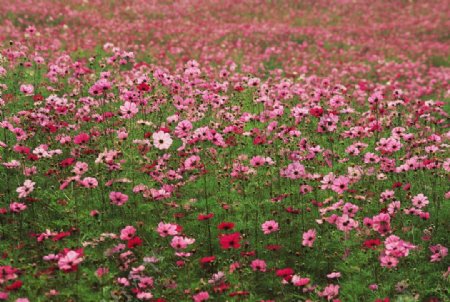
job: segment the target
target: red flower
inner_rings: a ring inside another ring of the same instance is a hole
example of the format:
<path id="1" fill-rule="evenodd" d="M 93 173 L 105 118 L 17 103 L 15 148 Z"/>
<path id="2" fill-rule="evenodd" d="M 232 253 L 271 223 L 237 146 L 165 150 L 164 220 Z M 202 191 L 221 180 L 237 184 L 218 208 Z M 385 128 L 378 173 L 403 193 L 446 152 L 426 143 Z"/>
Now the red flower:
<path id="1" fill-rule="evenodd" d="M 378 246 L 381 245 L 381 241 L 378 239 L 369 239 L 364 242 L 363 246 L 367 248 L 374 249 Z"/>
<path id="2" fill-rule="evenodd" d="M 228 295 L 231 297 L 238 296 L 242 296 L 249 295 L 249 292 L 245 291 L 235 291 L 237 292 L 233 292 Z"/>
<path id="3" fill-rule="evenodd" d="M 198 219 L 199 221 L 208 220 L 212 218 L 213 216 L 214 218 L 214 214 L 212 213 L 208 213 L 210 214 L 200 214 L 198 215 Z"/>
<path id="4" fill-rule="evenodd" d="M 235 224 L 231 222 L 223 222 L 219 224 L 218 227 L 219 230 L 230 230 L 234 228 Z"/>
<path id="5" fill-rule="evenodd" d="M 280 249 L 281 249 L 281 245 L 268 245 L 267 244 L 266 249 L 272 251 L 276 251 Z"/>
<path id="6" fill-rule="evenodd" d="M 291 268 L 286 268 L 282 269 L 278 269 L 276 272 L 276 275 L 279 277 L 283 277 L 283 278 L 288 276 L 292 276 L 294 274 L 294 270 Z"/>
<path id="7" fill-rule="evenodd" d="M 38 102 L 44 100 L 43 96 L 41 94 L 37 94 L 33 96 L 33 100 L 34 102 Z"/>
<path id="8" fill-rule="evenodd" d="M 128 239 L 127 246 L 128 248 L 132 249 L 137 246 L 141 246 L 142 245 L 142 241 L 139 237 L 135 236 L 135 237 L 129 240 Z"/>
<path id="9" fill-rule="evenodd" d="M 150 91 L 150 86 L 146 83 L 142 83 L 138 85 L 137 84 L 137 89 L 141 91 L 148 92 L 146 91 Z"/>
<path id="10" fill-rule="evenodd" d="M 200 263 L 203 264 L 201 265 L 214 262 L 216 259 L 216 257 L 214 256 L 206 256 L 208 257 L 204 257 L 200 259 Z"/>
<path id="11" fill-rule="evenodd" d="M 22 287 L 23 283 L 22 281 L 18 280 L 16 280 L 16 281 L 9 285 L 4 288 L 8 291 L 11 291 L 16 290 Z"/>
<path id="12" fill-rule="evenodd" d="M 71 233 L 69 232 L 62 232 L 57 234 L 52 238 L 53 242 L 54 240 L 55 242 L 60 240 L 71 235 Z"/>
<path id="13" fill-rule="evenodd" d="M 266 138 L 262 136 L 258 136 L 254 138 L 253 143 L 255 145 L 261 145 L 265 143 L 266 142 Z"/>
<path id="14" fill-rule="evenodd" d="M 392 187 L 392 188 L 396 189 L 394 188 L 398 188 L 402 186 L 402 183 L 400 182 L 395 182 Z"/>
<path id="15" fill-rule="evenodd" d="M 218 286 L 214 287 L 214 289 L 213 289 L 215 293 L 222 293 L 226 291 L 230 288 L 230 285 L 226 283 L 222 283 Z"/>
<path id="16" fill-rule="evenodd" d="M 74 137 L 74 143 L 78 145 L 84 144 L 88 142 L 90 138 L 90 136 L 86 133 L 83 132 Z"/>
<path id="17" fill-rule="evenodd" d="M 240 233 L 238 232 L 230 234 L 224 235 L 226 234 L 221 235 L 219 239 L 220 243 L 222 249 L 228 249 L 232 248 L 236 249 L 240 247 L 240 239 L 241 241 Z"/>
<path id="18" fill-rule="evenodd" d="M 315 117 L 318 117 L 322 116 L 324 111 L 323 110 L 321 107 L 314 107 L 309 110 L 309 113 Z"/>
<path id="19" fill-rule="evenodd" d="M 257 255 L 256 254 L 256 252 L 254 251 L 249 251 L 247 252 L 241 252 L 241 256 L 245 257 L 249 257 Z"/>

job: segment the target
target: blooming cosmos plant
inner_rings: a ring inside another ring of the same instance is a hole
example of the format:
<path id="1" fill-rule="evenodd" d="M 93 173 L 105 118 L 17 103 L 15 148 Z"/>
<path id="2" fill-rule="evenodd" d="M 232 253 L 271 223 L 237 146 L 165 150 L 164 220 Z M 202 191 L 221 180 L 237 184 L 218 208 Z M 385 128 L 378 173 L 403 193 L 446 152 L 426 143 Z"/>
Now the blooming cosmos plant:
<path id="1" fill-rule="evenodd" d="M 448 29 L 449 1 L 324 1 L 211 1 L 107 1 L 2 1 L 0 12 L 0 301 L 333 301 L 448 301 L 448 246 L 450 147 L 449 115 L 450 85 Z"/>

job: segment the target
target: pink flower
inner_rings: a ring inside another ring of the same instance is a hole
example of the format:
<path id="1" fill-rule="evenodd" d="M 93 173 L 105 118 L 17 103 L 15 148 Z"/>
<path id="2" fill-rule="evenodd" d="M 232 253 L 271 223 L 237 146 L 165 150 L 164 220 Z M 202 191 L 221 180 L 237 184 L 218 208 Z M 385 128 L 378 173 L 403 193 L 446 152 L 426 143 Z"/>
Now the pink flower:
<path id="1" fill-rule="evenodd" d="M 322 297 L 326 298 L 329 301 L 335 297 L 339 294 L 339 285 L 336 285 L 330 284 L 321 292 L 318 293 L 319 296 Z"/>
<path id="2" fill-rule="evenodd" d="M 104 275 L 109 273 L 109 269 L 106 267 L 99 267 L 96 271 L 96 273 L 95 273 L 98 278 L 102 278 Z"/>
<path id="3" fill-rule="evenodd" d="M 153 141 L 154 146 L 158 149 L 163 150 L 169 149 L 169 148 L 172 144 L 173 140 L 171 139 L 170 134 L 166 133 L 162 131 L 158 131 L 152 135 Z"/>
<path id="4" fill-rule="evenodd" d="M 188 247 L 186 246 L 193 244 L 195 241 L 195 239 L 187 238 L 189 237 L 174 236 L 172 239 L 172 240 L 170 245 L 175 249 L 184 249 Z"/>
<path id="5" fill-rule="evenodd" d="M 79 145 L 87 143 L 89 141 L 90 137 L 87 133 L 86 133 L 83 132 L 74 137 L 74 140 L 73 140 L 75 144 Z"/>
<path id="6" fill-rule="evenodd" d="M 139 292 L 138 294 L 137 292 L 136 298 L 140 300 L 149 300 L 153 298 L 153 294 L 149 292 Z"/>
<path id="7" fill-rule="evenodd" d="M 136 104 L 131 102 L 126 101 L 124 104 L 125 105 L 120 106 L 120 111 L 121 117 L 125 119 L 129 119 L 136 115 L 139 111 L 139 110 Z"/>
<path id="8" fill-rule="evenodd" d="M 279 226 L 277 222 L 273 220 L 272 220 L 264 222 L 261 226 L 263 231 L 266 235 L 277 231 L 279 230 Z"/>
<path id="9" fill-rule="evenodd" d="M 376 231 L 383 235 L 389 232 L 390 232 L 390 220 L 391 218 L 389 214 L 381 213 L 381 214 L 374 216 L 372 220 L 372 228 Z"/>
<path id="10" fill-rule="evenodd" d="M 266 270 L 267 266 L 265 261 L 264 260 L 256 259 L 251 262 L 251 266 L 253 270 L 253 271 L 257 271 L 266 272 Z"/>
<path id="11" fill-rule="evenodd" d="M 33 192 L 35 184 L 35 182 L 31 182 L 33 181 L 27 179 L 22 186 L 16 189 L 16 192 L 19 193 L 19 198 L 23 198 L 28 196 L 29 194 Z"/>
<path id="12" fill-rule="evenodd" d="M 347 214 L 343 214 L 342 216 L 337 218 L 336 221 L 336 225 L 338 229 L 342 231 L 347 232 L 357 227 L 358 227 L 359 223 L 353 219 L 348 216 Z"/>
<path id="13" fill-rule="evenodd" d="M 130 284 L 130 283 L 127 278 L 121 277 L 122 278 L 117 278 L 117 283 L 123 286 L 129 286 Z"/>
<path id="14" fill-rule="evenodd" d="M 193 170 L 199 168 L 200 158 L 200 157 L 196 155 L 192 155 L 194 156 L 191 156 L 185 160 L 184 165 L 185 169 L 189 171 L 189 170 Z"/>
<path id="15" fill-rule="evenodd" d="M 180 138 L 188 136 L 189 131 L 192 130 L 193 126 L 191 122 L 187 120 L 183 120 L 177 125 L 174 132 L 176 137 Z"/>
<path id="16" fill-rule="evenodd" d="M 289 164 L 287 168 L 284 171 L 284 176 L 291 179 L 298 179 L 304 177 L 305 173 L 305 169 L 303 165 L 297 162 L 296 162 Z"/>
<path id="17" fill-rule="evenodd" d="M 58 260 L 58 266 L 60 270 L 67 272 L 76 270 L 78 264 L 82 262 L 84 260 L 83 259 L 79 252 L 72 250 L 70 250 L 62 257 Z"/>
<path id="18" fill-rule="evenodd" d="M 382 255 L 380 258 L 380 260 L 381 266 L 391 268 L 396 267 L 399 261 L 396 257 L 386 255 Z"/>
<path id="19" fill-rule="evenodd" d="M 250 164 L 255 167 L 263 166 L 265 163 L 266 162 L 264 157 L 259 156 L 255 156 L 250 160 Z"/>
<path id="20" fill-rule="evenodd" d="M 344 193 L 348 188 L 349 181 L 350 181 L 348 177 L 344 176 L 340 176 L 333 181 L 332 190 L 340 194 Z"/>
<path id="21" fill-rule="evenodd" d="M 98 182 L 96 178 L 91 177 L 87 177 L 80 181 L 80 183 L 83 187 L 90 188 L 96 188 L 98 186 Z"/>
<path id="22" fill-rule="evenodd" d="M 431 257 L 430 262 L 439 262 L 445 257 L 448 255 L 448 248 L 439 244 L 438 245 L 430 246 L 429 250 L 433 253 Z"/>
<path id="23" fill-rule="evenodd" d="M 335 278 L 339 278 L 341 277 L 341 273 L 339 272 L 333 272 L 329 274 L 327 274 L 327 278 L 333 279 Z"/>
<path id="24" fill-rule="evenodd" d="M 9 207 L 10 207 L 10 211 L 14 213 L 18 213 L 23 211 L 28 207 L 25 204 L 17 202 L 12 202 L 14 203 L 11 203 Z"/>
<path id="25" fill-rule="evenodd" d="M 168 224 L 161 222 L 158 224 L 157 231 L 161 237 L 173 236 L 178 234 L 177 227 L 177 225 L 173 224 Z"/>
<path id="26" fill-rule="evenodd" d="M 198 292 L 200 293 L 194 295 L 193 298 L 194 302 L 200 302 L 205 301 L 209 299 L 209 293 L 205 291 L 201 292 Z"/>
<path id="27" fill-rule="evenodd" d="M 133 238 L 135 236 L 136 230 L 133 226 L 126 226 L 125 228 L 121 230 L 120 237 L 121 240 L 129 240 Z"/>
<path id="28" fill-rule="evenodd" d="M 412 198 L 412 202 L 415 207 L 419 208 L 419 209 L 424 207 L 428 205 L 429 204 L 429 200 L 428 199 L 425 195 L 421 194 L 418 194 Z"/>
<path id="29" fill-rule="evenodd" d="M 311 229 L 304 233 L 303 234 L 302 238 L 303 238 L 302 244 L 303 246 L 312 247 L 314 242 L 316 238 L 316 231 L 313 229 Z"/>
<path id="30" fill-rule="evenodd" d="M 29 96 L 32 95 L 33 95 L 34 91 L 34 86 L 30 84 L 22 84 L 20 87 L 20 91 L 25 94 Z"/>
<path id="31" fill-rule="evenodd" d="M 325 175 L 321 181 L 322 184 L 321 187 L 322 190 L 331 189 L 332 189 L 333 184 L 335 180 L 335 177 L 333 173 L 328 173 L 330 174 Z"/>
<path id="32" fill-rule="evenodd" d="M 310 280 L 309 278 L 301 278 L 301 277 L 297 275 L 293 275 L 291 281 L 294 286 L 304 286 L 308 284 L 309 284 Z"/>
<path id="33" fill-rule="evenodd" d="M 116 192 L 112 191 L 114 192 L 110 192 L 109 197 L 111 201 L 111 203 L 117 205 L 117 206 L 121 206 L 124 204 L 128 201 L 128 197 L 127 195 L 120 192 Z"/>
<path id="34" fill-rule="evenodd" d="M 74 167 L 72 171 L 73 172 L 78 175 L 81 175 L 87 172 L 88 170 L 88 164 L 84 162 L 77 162 Z"/>

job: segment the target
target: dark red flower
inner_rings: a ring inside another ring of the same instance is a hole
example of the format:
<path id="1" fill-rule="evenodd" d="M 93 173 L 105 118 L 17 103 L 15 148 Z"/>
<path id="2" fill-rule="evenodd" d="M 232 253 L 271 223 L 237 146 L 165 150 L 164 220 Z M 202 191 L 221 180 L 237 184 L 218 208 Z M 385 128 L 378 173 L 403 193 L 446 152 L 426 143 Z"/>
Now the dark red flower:
<path id="1" fill-rule="evenodd" d="M 219 224 L 217 228 L 220 230 L 230 230 L 234 228 L 235 224 L 232 222 L 223 222 Z"/>
<path id="2" fill-rule="evenodd" d="M 367 248 L 374 249 L 378 246 L 381 245 L 381 241 L 378 239 L 368 239 L 370 240 L 366 240 L 363 244 L 363 246 Z"/>
<path id="3" fill-rule="evenodd" d="M 208 213 L 210 214 L 199 214 L 197 219 L 200 221 L 208 220 L 212 218 L 213 216 L 214 218 L 214 214 L 212 213 Z"/>
<path id="4" fill-rule="evenodd" d="M 276 251 L 282 248 L 282 246 L 280 245 L 268 245 L 267 244 L 266 249 L 272 251 Z"/>

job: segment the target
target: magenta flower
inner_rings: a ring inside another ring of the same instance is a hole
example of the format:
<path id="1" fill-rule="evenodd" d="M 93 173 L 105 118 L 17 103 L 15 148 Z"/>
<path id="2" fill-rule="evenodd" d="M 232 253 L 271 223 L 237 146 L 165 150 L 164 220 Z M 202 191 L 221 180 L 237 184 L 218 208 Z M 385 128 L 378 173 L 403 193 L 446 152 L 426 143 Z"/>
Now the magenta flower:
<path id="1" fill-rule="evenodd" d="M 304 233 L 303 234 L 302 238 L 303 238 L 302 244 L 303 246 L 312 247 L 314 242 L 316 238 L 316 231 L 313 229 L 311 229 Z"/>
<path id="2" fill-rule="evenodd" d="M 75 144 L 80 145 L 85 144 L 89 141 L 90 137 L 88 134 L 83 132 L 74 137 L 74 140 L 73 140 Z"/>
<path id="3" fill-rule="evenodd" d="M 344 193 L 348 188 L 349 181 L 350 181 L 348 177 L 342 176 L 340 176 L 333 181 L 332 190 L 340 194 Z"/>
<path id="4" fill-rule="evenodd" d="M 117 206 L 121 206 L 125 204 L 128 200 L 128 196 L 127 195 L 120 192 L 110 192 L 109 197 L 111 201 L 111 203 L 117 205 Z"/>

